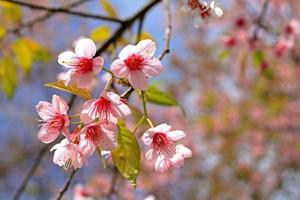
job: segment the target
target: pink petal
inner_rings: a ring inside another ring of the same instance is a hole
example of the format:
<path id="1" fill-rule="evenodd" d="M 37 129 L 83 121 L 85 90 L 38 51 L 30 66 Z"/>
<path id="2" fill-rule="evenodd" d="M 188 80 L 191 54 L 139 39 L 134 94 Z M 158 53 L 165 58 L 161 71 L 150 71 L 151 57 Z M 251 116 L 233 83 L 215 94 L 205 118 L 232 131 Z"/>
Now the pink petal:
<path id="1" fill-rule="evenodd" d="M 95 75 L 91 72 L 89 72 L 87 73 L 73 76 L 72 78 L 72 82 L 77 84 L 77 87 L 82 88 L 89 88 L 92 83 L 94 76 Z"/>
<path id="2" fill-rule="evenodd" d="M 162 73 L 163 69 L 163 67 L 159 59 L 155 58 L 153 58 L 149 60 L 144 64 L 143 71 L 147 76 L 152 77 L 156 76 Z"/>
<path id="3" fill-rule="evenodd" d="M 168 170 L 171 165 L 170 161 L 168 160 L 163 156 L 159 156 L 156 161 L 155 164 L 155 170 L 157 170 L 159 172 L 164 172 Z"/>
<path id="4" fill-rule="evenodd" d="M 111 66 L 111 70 L 115 76 L 116 76 L 120 78 L 127 78 L 129 74 L 129 70 L 128 69 L 125 65 L 124 61 L 120 59 L 118 59 L 114 61 Z"/>
<path id="5" fill-rule="evenodd" d="M 186 134 L 182 131 L 180 130 L 176 130 L 174 131 L 168 132 L 167 134 L 168 138 L 169 138 L 174 141 L 177 141 L 183 138 L 183 136 L 184 138 Z"/>
<path id="6" fill-rule="evenodd" d="M 143 91 L 147 89 L 148 83 L 146 75 L 141 71 L 139 70 L 133 70 L 135 71 L 130 71 L 129 74 L 128 80 L 131 85 L 133 88 L 143 90 Z"/>
<path id="7" fill-rule="evenodd" d="M 95 43 L 91 40 L 87 38 L 82 38 L 84 39 L 80 39 L 76 42 L 75 51 L 76 55 L 82 57 L 89 58 L 93 58 L 96 52 L 96 48 Z"/>
<path id="8" fill-rule="evenodd" d="M 156 132 L 167 133 L 171 130 L 171 126 L 165 123 L 163 124 L 161 124 L 153 128 L 153 131 Z"/>
<path id="9" fill-rule="evenodd" d="M 152 144 L 154 132 L 148 130 L 143 134 L 141 139 L 144 144 L 148 146 Z"/>
<path id="10" fill-rule="evenodd" d="M 121 51 L 119 55 L 119 57 L 121 60 L 125 60 L 126 59 L 131 55 L 138 52 L 136 51 L 138 50 L 136 46 L 132 45 L 128 45 L 124 47 Z"/>
<path id="11" fill-rule="evenodd" d="M 192 151 L 188 148 L 183 145 L 179 144 L 181 145 L 176 145 L 176 153 L 182 154 L 181 155 L 185 158 L 191 158 L 192 156 Z"/>
<path id="12" fill-rule="evenodd" d="M 68 104 L 60 97 L 56 95 L 53 95 L 52 100 L 52 104 L 54 108 L 54 110 L 55 108 L 57 112 L 61 114 L 66 114 L 69 108 Z"/>
<path id="13" fill-rule="evenodd" d="M 81 113 L 80 118 L 83 123 L 88 123 L 92 121 L 93 120 L 92 117 L 94 116 L 90 116 L 90 110 L 95 102 L 98 100 L 95 99 L 91 99 L 93 100 L 89 100 L 84 103 Z"/>
<path id="14" fill-rule="evenodd" d="M 149 39 L 145 40 L 140 41 L 137 45 L 138 53 L 138 54 L 142 56 L 147 59 L 148 58 L 154 57 L 153 56 L 154 54 L 156 49 L 156 45 L 155 42 Z"/>
<path id="15" fill-rule="evenodd" d="M 183 158 L 181 154 L 175 154 L 170 160 L 172 164 L 172 166 L 173 166 L 177 168 L 181 167 L 184 163 L 184 156 Z"/>
<path id="16" fill-rule="evenodd" d="M 154 158 L 154 151 L 152 148 L 148 150 L 145 154 L 145 158 L 148 160 L 153 160 Z"/>
<path id="17" fill-rule="evenodd" d="M 65 67 L 69 68 L 73 67 L 69 64 L 75 62 L 76 60 L 76 54 L 74 52 L 70 51 L 66 51 L 64 52 L 60 54 L 59 53 L 58 59 L 58 63 L 65 66 Z"/>
<path id="18" fill-rule="evenodd" d="M 105 135 L 99 145 L 101 149 L 106 150 L 113 150 L 116 146 L 116 138 L 112 135 Z"/>
<path id="19" fill-rule="evenodd" d="M 41 100 L 37 106 L 36 104 L 36 109 L 38 114 L 42 119 L 46 121 L 47 120 L 51 118 L 52 117 L 51 114 L 52 113 L 54 112 L 52 105 L 48 102 L 42 101 Z M 53 112 L 49 112 L 50 109 Z"/>
<path id="20" fill-rule="evenodd" d="M 66 86 L 67 86 L 74 83 L 74 79 L 72 78 L 76 75 L 75 74 L 73 70 L 68 70 L 64 75 L 64 82 Z"/>
<path id="21" fill-rule="evenodd" d="M 60 132 L 53 133 L 48 131 L 50 130 L 47 129 L 47 125 L 43 125 L 40 130 L 38 134 L 38 137 L 42 142 L 47 144 L 52 142 L 58 137 L 59 133 Z"/>
<path id="22" fill-rule="evenodd" d="M 98 74 L 101 70 L 103 66 L 104 62 L 104 59 L 100 56 L 96 57 L 93 59 L 93 72 L 96 74 Z"/>
<path id="23" fill-rule="evenodd" d="M 120 102 L 120 97 L 119 95 L 109 91 L 103 91 L 101 95 L 102 97 L 108 100 L 114 102 L 112 103 L 119 104 Z"/>

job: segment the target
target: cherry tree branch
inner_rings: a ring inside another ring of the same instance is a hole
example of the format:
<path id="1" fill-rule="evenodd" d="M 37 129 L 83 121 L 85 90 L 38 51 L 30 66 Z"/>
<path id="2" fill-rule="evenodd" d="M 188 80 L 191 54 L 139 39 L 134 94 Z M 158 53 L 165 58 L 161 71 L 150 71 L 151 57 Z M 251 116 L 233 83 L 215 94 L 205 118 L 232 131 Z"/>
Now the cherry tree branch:
<path id="1" fill-rule="evenodd" d="M 25 28 L 29 28 L 34 26 L 36 24 L 40 22 L 44 21 L 53 16 L 57 13 L 48 11 L 44 15 L 37 17 L 36 18 L 31 20 L 27 22 L 21 22 L 18 27 L 13 28 L 8 30 L 8 33 L 18 33 L 21 29 Z M 91 1 L 89 0 L 81 0 L 77 1 L 65 6 L 64 9 L 68 9 L 73 8 L 87 2 L 87 1 Z"/>
<path id="2" fill-rule="evenodd" d="M 171 31 L 172 28 L 171 23 L 171 13 L 170 9 L 169 0 L 163 0 L 165 13 L 166 23 L 165 33 L 164 44 L 164 49 L 162 53 L 159 57 L 159 60 L 162 60 L 164 56 L 170 52 L 170 47 Z"/>
<path id="3" fill-rule="evenodd" d="M 68 189 L 75 174 L 76 174 L 77 170 L 73 170 L 68 178 L 65 183 L 63 187 L 60 191 L 58 195 L 55 200 L 60 200 L 63 196 L 64 194 Z"/>
<path id="4" fill-rule="evenodd" d="M 266 16 L 269 5 L 269 3 L 272 1 L 270 0 L 265 0 L 261 11 L 257 21 L 256 24 L 256 26 L 253 33 L 252 40 L 257 40 L 260 29 L 265 27 L 264 25 L 264 21 Z"/>
<path id="5" fill-rule="evenodd" d="M 4 1 L 29 8 L 38 10 L 42 10 L 54 13 L 62 13 L 76 16 L 81 17 L 95 19 L 106 21 L 113 22 L 121 24 L 124 22 L 122 20 L 105 16 L 92 14 L 88 13 L 81 12 L 77 11 L 72 11 L 66 8 L 52 8 L 38 5 L 25 2 L 23 2 L 15 0 L 0 0 L 0 1 Z"/>

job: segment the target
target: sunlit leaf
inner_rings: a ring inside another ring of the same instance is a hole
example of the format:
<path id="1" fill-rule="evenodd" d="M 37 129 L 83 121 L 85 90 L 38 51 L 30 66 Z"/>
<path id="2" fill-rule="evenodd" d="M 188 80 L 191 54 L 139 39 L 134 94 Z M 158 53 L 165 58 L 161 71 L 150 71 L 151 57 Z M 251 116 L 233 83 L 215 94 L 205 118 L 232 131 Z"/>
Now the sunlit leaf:
<path id="1" fill-rule="evenodd" d="M 124 122 L 120 121 L 118 123 L 118 145 L 115 150 L 112 151 L 112 155 L 113 161 L 121 175 L 123 176 L 130 181 L 133 186 L 136 187 L 136 180 L 140 170 L 140 149 L 137 141 L 135 137 L 125 126 Z"/>
<path id="2" fill-rule="evenodd" d="M 97 42 L 101 42 L 106 40 L 110 35 L 111 33 L 111 29 L 109 27 L 105 26 L 100 26 L 102 27 L 99 27 L 95 29 L 91 32 L 90 37 L 93 41 Z"/>
<path id="3" fill-rule="evenodd" d="M 219 54 L 220 61 L 221 60 L 223 61 L 230 56 L 230 52 L 225 50 L 223 51 Z"/>
<path id="4" fill-rule="evenodd" d="M 146 96 L 148 101 L 155 104 L 167 106 L 175 106 L 179 105 L 176 99 L 170 95 L 160 90 L 156 87 L 154 86 L 150 86 L 146 91 Z"/>
<path id="5" fill-rule="evenodd" d="M 99 0 L 100 3 L 104 11 L 105 11 L 108 16 L 117 18 L 118 16 L 116 12 L 111 3 L 107 0 Z"/>
<path id="6" fill-rule="evenodd" d="M 13 95 L 17 86 L 17 79 L 16 68 L 14 64 L 12 59 L 8 57 L 5 57 L 0 59 L 0 82 L 2 91 L 8 96 L 6 97 L 12 98 Z"/>
<path id="7" fill-rule="evenodd" d="M 1 40 L 4 36 L 5 38 L 6 33 L 6 29 L 4 27 L 0 26 L 0 38 Z"/>
<path id="8" fill-rule="evenodd" d="M 21 20 L 21 10 L 20 6 L 13 4 L 8 2 L 0 1 L 0 15 L 4 20 L 5 22 L 9 22 L 13 23 L 18 22 Z"/>
<path id="9" fill-rule="evenodd" d="M 68 86 L 67 87 L 64 83 L 64 81 L 58 81 L 56 82 L 45 84 L 45 86 L 50 87 L 61 90 L 68 92 L 81 97 L 86 100 L 87 100 L 91 99 L 91 95 L 89 91 L 86 89 L 78 88 L 76 85 L 72 84 Z"/>
<path id="10" fill-rule="evenodd" d="M 263 62 L 265 58 L 265 56 L 263 52 L 264 51 L 258 50 L 257 50 L 253 52 L 252 57 L 252 63 L 256 66 L 261 66 L 261 65 Z"/>

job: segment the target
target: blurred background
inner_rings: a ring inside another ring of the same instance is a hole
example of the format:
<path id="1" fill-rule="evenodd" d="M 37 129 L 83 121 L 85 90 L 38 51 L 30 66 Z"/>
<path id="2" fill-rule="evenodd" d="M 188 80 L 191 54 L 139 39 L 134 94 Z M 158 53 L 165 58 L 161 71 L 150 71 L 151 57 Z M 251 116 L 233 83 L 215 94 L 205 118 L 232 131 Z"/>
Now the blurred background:
<path id="1" fill-rule="evenodd" d="M 300 28 L 300 3 L 296 0 L 220 0 L 217 5 L 223 9 L 224 15 L 196 29 L 193 23 L 194 17 L 180 11 L 185 1 L 170 1 L 172 18 L 171 52 L 162 60 L 165 67 L 163 75 L 153 80 L 153 84 L 176 98 L 185 111 L 185 116 L 179 106 L 162 106 L 151 104 L 148 109 L 152 120 L 157 124 L 165 122 L 171 124 L 174 128 L 184 130 L 187 134 L 184 144 L 193 150 L 193 158 L 187 160 L 182 168 L 163 173 L 154 172 L 152 163 L 143 162 L 142 171 L 138 178 L 138 187 L 134 190 L 128 181 L 121 177 L 117 177 L 112 199 L 213 200 L 300 200 L 300 43 L 299 38 Z M 73 49 L 73 42 L 81 37 L 91 37 L 100 47 L 118 27 L 119 24 L 60 13 L 51 13 L 9 3 L 4 0 L 0 0 L 0 187 L 0 199 L 11 200 L 43 146 L 36 136 L 39 130 L 35 105 L 40 101 L 50 101 L 53 94 L 58 94 L 69 100 L 71 95 L 43 85 L 55 81 L 63 68 L 57 63 L 57 55 L 67 49 Z M 114 171 L 109 167 L 104 170 L 96 154 L 76 175 L 63 199 L 72 199 L 76 192 L 80 192 L 88 199 L 107 199 Z M 150 1 L 144 0 L 113 0 L 109 1 L 87 0 L 72 6 L 76 0 L 46 0 L 36 1 L 26 0 L 25 2 L 54 8 L 67 7 L 71 10 L 109 16 L 124 19 L 131 16 Z M 52 162 L 53 153 L 46 150 L 37 170 L 30 180 L 20 199 L 52 199 L 65 182 L 68 173 Z M 157 42 L 157 55 L 163 51 L 165 28 L 164 10 L 162 3 L 158 3 L 146 14 L 141 38 L 151 38 Z M 136 40 L 137 25 L 136 23 L 124 33 L 115 46 L 110 48 L 102 55 L 105 59 L 104 65 L 107 69 L 122 47 Z M 129 128 L 133 128 L 141 115 L 142 108 L 135 94 L 128 100 L 134 109 L 132 118 L 126 122 Z M 98 83 L 93 91 L 93 96 L 97 98 L 105 84 L 102 71 L 99 75 Z M 77 98 L 71 113 L 78 113 L 84 101 Z"/>

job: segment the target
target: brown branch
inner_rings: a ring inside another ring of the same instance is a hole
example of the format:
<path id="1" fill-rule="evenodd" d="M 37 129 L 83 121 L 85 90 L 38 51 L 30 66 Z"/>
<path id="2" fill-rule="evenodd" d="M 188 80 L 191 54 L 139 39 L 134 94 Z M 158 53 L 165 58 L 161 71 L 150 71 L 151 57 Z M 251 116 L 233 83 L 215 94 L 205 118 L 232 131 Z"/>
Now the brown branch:
<path id="1" fill-rule="evenodd" d="M 172 28 L 171 23 L 171 13 L 170 9 L 169 0 L 163 0 L 165 13 L 166 23 L 165 35 L 164 42 L 164 49 L 162 53 L 159 57 L 159 60 L 162 60 L 164 56 L 170 52 L 170 47 L 171 31 Z"/>
<path id="2" fill-rule="evenodd" d="M 55 12 L 50 12 L 48 11 L 43 15 L 31 20 L 27 22 L 21 22 L 18 27 L 13 28 L 8 30 L 8 33 L 18 33 L 21 29 L 25 28 L 29 28 L 34 26 L 36 24 L 40 22 L 44 21 L 53 16 L 54 16 Z M 73 8 L 87 2 L 91 0 L 80 0 L 75 2 L 74 2 L 68 5 L 64 6 L 64 9 L 68 9 Z"/>
<path id="3" fill-rule="evenodd" d="M 0 0 L 0 1 L 4 1 L 29 8 L 38 10 L 42 10 L 54 13 L 62 13 L 76 16 L 81 17 L 95 19 L 107 21 L 111 22 L 115 22 L 121 24 L 123 23 L 123 21 L 119 19 L 109 17 L 100 15 L 98 15 L 87 13 L 76 11 L 72 11 L 66 8 L 53 8 L 37 5 L 19 1 L 15 0 Z"/>
<path id="4" fill-rule="evenodd" d="M 255 41 L 258 39 L 258 36 L 260 29 L 265 27 L 264 25 L 264 21 L 266 16 L 269 5 L 269 4 L 271 0 L 265 0 L 261 11 L 257 21 L 256 24 L 256 26 L 253 33 L 252 40 Z"/>
<path id="5" fill-rule="evenodd" d="M 115 191 L 115 187 L 117 182 L 118 174 L 117 168 L 115 166 L 113 169 L 111 181 L 110 189 L 106 197 L 107 197 L 108 200 L 111 200 L 112 199 L 112 195 L 113 195 Z"/>
<path id="6" fill-rule="evenodd" d="M 60 190 L 58 195 L 55 200 L 60 200 L 63 196 L 64 194 L 68 189 L 75 174 L 76 174 L 77 170 L 73 170 L 65 183 L 61 190 Z"/>

